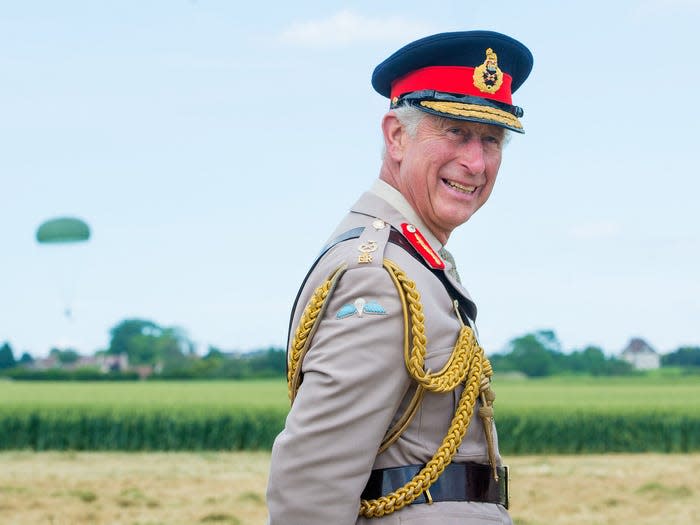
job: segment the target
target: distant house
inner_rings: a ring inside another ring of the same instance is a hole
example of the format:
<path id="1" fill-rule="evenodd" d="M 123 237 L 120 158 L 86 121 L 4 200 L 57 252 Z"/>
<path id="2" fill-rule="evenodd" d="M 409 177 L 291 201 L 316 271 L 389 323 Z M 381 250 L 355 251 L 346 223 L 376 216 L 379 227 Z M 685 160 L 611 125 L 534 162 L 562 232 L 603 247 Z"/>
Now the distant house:
<path id="1" fill-rule="evenodd" d="M 76 369 L 89 367 L 94 368 L 98 368 L 102 373 L 119 372 L 125 372 L 129 370 L 128 355 L 125 353 L 115 354 L 107 354 L 102 353 L 92 356 L 82 356 L 71 366 L 66 368 Z"/>
<path id="2" fill-rule="evenodd" d="M 30 362 L 23 366 L 27 368 L 37 370 L 47 370 L 57 368 L 61 365 L 58 360 L 55 356 L 49 356 L 42 358 L 37 358 Z"/>
<path id="3" fill-rule="evenodd" d="M 656 369 L 660 367 L 660 355 L 645 341 L 640 338 L 632 338 L 621 354 L 621 359 L 630 363 L 636 370 L 645 370 Z"/>
<path id="4" fill-rule="evenodd" d="M 70 370 L 74 370 L 82 368 L 98 368 L 102 373 L 117 372 L 124 372 L 129 370 L 128 356 L 125 352 L 117 355 L 100 354 L 95 356 L 80 356 L 75 362 L 67 364 L 62 364 L 55 356 L 51 355 L 45 358 L 38 358 L 32 363 L 26 367 L 37 370 L 61 369 Z"/>

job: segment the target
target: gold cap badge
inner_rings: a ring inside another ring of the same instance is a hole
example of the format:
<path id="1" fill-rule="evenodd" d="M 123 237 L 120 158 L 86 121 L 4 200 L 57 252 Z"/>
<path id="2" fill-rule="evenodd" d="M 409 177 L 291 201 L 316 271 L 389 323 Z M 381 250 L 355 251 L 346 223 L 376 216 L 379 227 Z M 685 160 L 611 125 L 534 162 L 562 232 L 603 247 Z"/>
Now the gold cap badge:
<path id="1" fill-rule="evenodd" d="M 473 83 L 480 91 L 492 94 L 498 91 L 503 82 L 503 74 L 498 65 L 498 59 L 496 54 L 490 47 L 485 51 L 486 57 L 484 63 L 475 68 L 473 75 Z"/>

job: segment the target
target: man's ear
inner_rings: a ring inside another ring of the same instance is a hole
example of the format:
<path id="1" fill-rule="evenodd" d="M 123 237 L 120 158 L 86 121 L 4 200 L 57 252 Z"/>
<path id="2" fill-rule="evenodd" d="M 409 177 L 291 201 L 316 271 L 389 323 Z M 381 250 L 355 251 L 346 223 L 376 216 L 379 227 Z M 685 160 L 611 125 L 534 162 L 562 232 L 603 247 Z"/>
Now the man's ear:
<path id="1" fill-rule="evenodd" d="M 399 162 L 402 160 L 407 136 L 406 130 L 393 112 L 389 112 L 383 117 L 382 124 L 383 137 L 384 137 L 386 153 L 393 161 Z"/>

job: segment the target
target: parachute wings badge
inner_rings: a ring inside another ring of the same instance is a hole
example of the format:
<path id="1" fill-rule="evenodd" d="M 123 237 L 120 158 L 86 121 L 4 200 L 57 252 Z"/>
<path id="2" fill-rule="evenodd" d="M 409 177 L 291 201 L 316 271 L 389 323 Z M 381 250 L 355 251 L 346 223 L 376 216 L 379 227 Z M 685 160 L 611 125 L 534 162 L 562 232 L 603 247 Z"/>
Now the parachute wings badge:
<path id="1" fill-rule="evenodd" d="M 356 315 L 361 318 L 366 314 L 371 315 L 386 315 L 387 313 L 384 307 L 375 301 L 367 301 L 363 298 L 358 298 L 352 304 L 348 303 L 342 306 L 338 311 L 336 315 L 336 319 L 342 319 Z"/>

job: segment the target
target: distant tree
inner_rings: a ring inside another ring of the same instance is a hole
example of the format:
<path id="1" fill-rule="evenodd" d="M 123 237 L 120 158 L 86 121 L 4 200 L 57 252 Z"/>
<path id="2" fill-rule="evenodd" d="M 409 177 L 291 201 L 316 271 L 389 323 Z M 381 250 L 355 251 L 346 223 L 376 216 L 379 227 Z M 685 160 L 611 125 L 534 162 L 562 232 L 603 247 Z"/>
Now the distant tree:
<path id="1" fill-rule="evenodd" d="M 251 355 L 248 358 L 249 367 L 251 375 L 258 377 L 267 377 L 284 376 L 286 372 L 286 352 L 282 349 L 272 347 L 265 350 L 262 350 Z"/>
<path id="2" fill-rule="evenodd" d="M 534 336 L 547 351 L 554 354 L 561 353 L 561 344 L 553 330 L 541 330 L 533 333 Z"/>
<path id="3" fill-rule="evenodd" d="M 110 330 L 110 343 L 107 353 L 117 355 L 126 352 L 131 365 L 152 365 L 160 362 L 167 366 L 180 362 L 185 356 L 194 354 L 194 346 L 181 329 L 172 327 L 162 327 L 150 320 L 134 319 L 129 319 L 121 322 Z"/>
<path id="4" fill-rule="evenodd" d="M 23 352 L 18 362 L 19 364 L 24 365 L 28 365 L 33 363 L 34 362 L 34 358 L 27 352 Z"/>
<path id="5" fill-rule="evenodd" d="M 73 349 L 63 349 L 51 348 L 49 355 L 56 358 L 57 361 L 62 364 L 72 364 L 76 362 L 80 357 L 79 353 Z"/>
<path id="6" fill-rule="evenodd" d="M 221 379 L 257 379 L 262 378 L 285 377 L 286 373 L 286 352 L 280 348 L 270 348 L 244 352 L 224 352 L 215 347 L 209 347 L 208 353 L 201 359 L 189 355 L 176 362 L 172 362 L 164 367 L 160 377 L 181 379 L 192 378 Z"/>
<path id="7" fill-rule="evenodd" d="M 631 374 L 635 372 L 634 366 L 630 363 L 621 359 L 615 357 L 611 357 L 607 359 L 606 364 L 605 375 L 622 375 Z"/>
<path id="8" fill-rule="evenodd" d="M 13 351 L 9 343 L 5 342 L 0 348 L 0 369 L 7 369 L 12 368 L 16 366 L 16 362 L 14 356 Z"/>
<path id="9" fill-rule="evenodd" d="M 202 358 L 206 360 L 213 359 L 223 359 L 224 357 L 223 352 L 219 349 L 217 347 L 209 346 L 207 354 Z"/>
<path id="10" fill-rule="evenodd" d="M 573 351 L 568 357 L 569 369 L 576 372 L 580 372 L 589 373 L 593 375 L 602 375 L 606 367 L 606 358 L 602 349 L 595 346 L 588 346 L 582 351 Z"/>
<path id="11" fill-rule="evenodd" d="M 555 372 L 557 361 L 561 353 L 560 350 L 561 346 L 553 331 L 549 330 L 543 330 L 516 338 L 510 341 L 509 346 L 510 351 L 509 360 L 513 367 L 531 377 L 540 377 L 550 375 Z"/>
<path id="12" fill-rule="evenodd" d="M 676 366 L 687 367 L 689 366 L 700 367 L 700 347 L 679 347 L 676 351 L 662 356 L 661 361 L 662 366 Z"/>
<path id="13" fill-rule="evenodd" d="M 149 345 L 149 338 L 160 333 L 160 327 L 151 321 L 138 319 L 127 319 L 118 324 L 110 330 L 110 343 L 107 353 L 117 355 L 124 353 L 128 355 L 130 363 L 135 365 L 142 364 L 151 364 L 155 362 L 155 351 Z"/>
<path id="14" fill-rule="evenodd" d="M 550 330 L 542 330 L 532 333 L 526 334 L 510 341 L 507 348 L 509 352 L 504 354 L 497 354 L 489 357 L 493 367 L 497 372 L 510 371 L 519 371 L 531 377 L 539 377 L 561 373 L 574 373 L 596 375 L 618 375 L 632 373 L 634 368 L 628 363 L 613 357 L 607 358 L 602 349 L 595 346 L 589 346 L 582 350 L 577 350 L 570 353 L 562 353 L 561 345 L 554 332 Z"/>
<path id="15" fill-rule="evenodd" d="M 575 372 L 585 373 L 596 376 L 605 375 L 619 375 L 629 373 L 633 371 L 632 365 L 625 361 L 612 357 L 606 357 L 602 349 L 595 346 L 588 346 L 582 351 L 575 351 L 566 356 L 566 364 L 565 369 Z"/>

